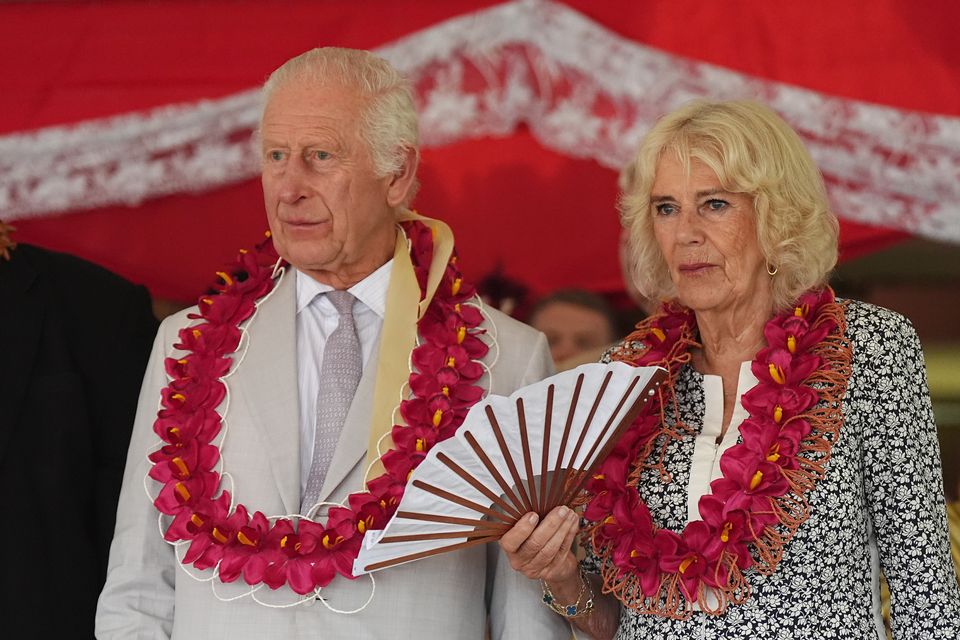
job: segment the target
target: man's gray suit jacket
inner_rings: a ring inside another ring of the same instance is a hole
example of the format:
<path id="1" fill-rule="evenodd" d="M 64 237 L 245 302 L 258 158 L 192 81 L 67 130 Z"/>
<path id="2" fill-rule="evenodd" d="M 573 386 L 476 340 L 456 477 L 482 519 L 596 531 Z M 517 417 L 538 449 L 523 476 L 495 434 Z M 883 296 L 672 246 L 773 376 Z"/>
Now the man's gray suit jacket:
<path id="1" fill-rule="evenodd" d="M 144 480 L 150 466 L 146 456 L 160 444 L 152 429 L 162 388 L 169 382 L 164 371 L 164 357 L 179 355 L 173 348 L 179 329 L 191 323 L 183 312 L 164 320 L 156 339 L 142 390 L 125 472 L 107 578 L 98 606 L 96 637 L 103 639 L 162 639 L 235 640 L 269 638 L 281 640 L 315 639 L 482 639 L 489 620 L 492 639 L 570 638 L 569 625 L 541 604 L 539 584 L 513 571 L 496 545 L 479 546 L 422 560 L 375 573 L 352 581 L 339 578 L 322 591 L 330 607 L 346 611 L 362 606 L 374 588 L 372 600 L 362 612 L 351 615 L 335 613 L 319 602 L 279 609 L 255 602 L 242 578 L 232 585 L 210 579 L 212 574 L 178 564 L 174 548 L 162 539 L 158 515 L 144 487 L 156 492 L 153 480 Z M 236 355 L 243 362 L 225 379 L 229 392 L 224 427 L 227 431 L 221 448 L 228 487 L 235 501 L 269 515 L 297 514 L 300 502 L 299 404 L 297 379 L 295 277 L 290 270 L 260 306 Z M 552 366 L 544 335 L 494 310 L 487 310 L 486 327 L 497 343 L 487 360 L 497 359 L 485 381 L 493 394 L 506 394 L 551 374 Z M 336 503 L 362 488 L 376 362 L 369 362 L 365 369 L 327 476 L 321 499 Z M 285 586 L 274 592 L 263 585 L 255 598 L 275 605 L 295 601 L 296 595 Z"/>

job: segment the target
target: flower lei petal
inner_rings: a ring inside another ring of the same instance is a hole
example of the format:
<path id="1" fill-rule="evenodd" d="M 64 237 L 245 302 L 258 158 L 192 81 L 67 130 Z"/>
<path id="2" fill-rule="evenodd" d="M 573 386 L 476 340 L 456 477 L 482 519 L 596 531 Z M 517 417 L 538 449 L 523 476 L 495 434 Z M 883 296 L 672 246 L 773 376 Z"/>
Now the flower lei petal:
<path id="1" fill-rule="evenodd" d="M 752 567 L 764 574 L 772 574 L 782 557 L 783 549 L 810 513 L 806 495 L 822 477 L 843 423 L 842 402 L 850 372 L 852 353 L 843 339 L 845 328 L 844 309 L 829 288 L 804 294 L 792 308 L 772 318 L 763 329 L 768 346 L 757 353 L 751 368 L 759 383 L 741 399 L 750 416 L 740 426 L 741 442 L 728 449 L 720 459 L 722 475 L 699 501 L 700 520 L 689 523 L 681 533 L 657 528 L 638 491 L 639 476 L 646 469 L 658 470 L 666 482 L 669 478 L 663 463 L 667 445 L 683 429 L 673 388 L 681 367 L 690 360 L 689 347 L 697 345 L 694 313 L 674 303 L 667 303 L 658 314 L 641 324 L 611 356 L 638 366 L 659 365 L 670 372 L 658 399 L 660 410 L 646 413 L 633 424 L 587 486 L 585 518 L 592 523 L 584 530 L 600 562 L 605 591 L 612 592 L 624 605 L 639 612 L 681 619 L 690 617 L 695 602 L 702 611 L 717 615 L 749 598 L 750 586 L 743 572 Z M 675 427 L 666 425 L 666 411 L 673 411 Z"/>
<path id="2" fill-rule="evenodd" d="M 222 418 L 216 411 L 227 391 L 222 379 L 230 370 L 241 338 L 240 325 L 255 314 L 257 301 L 272 290 L 274 266 L 279 258 L 267 233 L 267 239 L 253 251 L 242 251 L 232 269 L 220 272 L 210 294 L 201 297 L 197 312 L 187 317 L 201 322 L 181 330 L 175 348 L 187 352 L 181 359 L 167 358 L 164 367 L 171 380 L 161 393 L 161 407 L 153 430 L 164 443 L 148 456 L 153 465 L 148 475 L 162 486 L 153 504 L 160 512 L 172 518 L 163 535 L 168 542 L 189 545 L 182 561 L 201 570 L 216 568 L 219 579 L 227 584 L 241 578 L 250 585 L 264 584 L 275 590 L 286 584 L 301 596 L 324 588 L 338 576 L 353 580 L 351 570 L 366 531 L 384 527 L 398 506 L 408 476 L 433 445 L 455 434 L 470 407 L 486 394 L 478 384 L 485 371 L 478 361 L 488 353 L 480 311 L 469 303 L 476 290 L 462 278 L 454 252 L 427 312 L 418 323 L 419 342 L 410 355 L 415 368 L 409 378 L 411 397 L 400 402 L 400 413 L 408 426 L 394 425 L 392 433 L 395 446 L 380 458 L 387 472 L 367 483 L 367 491 L 350 494 L 345 507 L 330 508 L 325 525 L 305 518 L 270 518 L 239 503 L 231 512 L 231 495 L 220 487 L 220 475 L 215 469 L 221 453 L 213 441 L 221 431 Z M 433 234 L 423 222 L 409 221 L 401 224 L 411 243 L 411 258 L 423 295 L 433 252 Z"/>

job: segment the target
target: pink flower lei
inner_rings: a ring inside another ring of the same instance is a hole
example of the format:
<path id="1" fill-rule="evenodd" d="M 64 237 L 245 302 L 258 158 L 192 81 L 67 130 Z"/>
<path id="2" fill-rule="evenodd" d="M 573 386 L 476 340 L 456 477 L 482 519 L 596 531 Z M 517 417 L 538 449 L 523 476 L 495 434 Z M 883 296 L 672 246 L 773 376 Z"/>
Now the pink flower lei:
<path id="1" fill-rule="evenodd" d="M 669 478 L 663 463 L 667 443 L 688 428 L 680 423 L 673 387 L 681 366 L 690 360 L 689 348 L 697 345 L 694 313 L 674 303 L 667 303 L 657 315 L 640 324 L 611 357 L 640 366 L 659 365 L 671 372 L 658 400 L 661 411 L 646 412 L 630 429 L 588 484 L 585 515 L 590 543 L 600 562 L 605 591 L 612 592 L 626 606 L 639 612 L 677 618 L 688 618 L 695 602 L 705 613 L 721 614 L 729 604 L 740 604 L 749 597 L 749 584 L 743 572 L 751 567 L 769 576 L 777 567 L 785 545 L 810 514 L 806 496 L 822 476 L 843 422 L 841 402 L 850 373 L 851 351 L 842 339 L 845 329 L 844 310 L 829 288 L 804 294 L 793 307 L 777 315 L 764 326 L 767 347 L 758 352 L 751 366 L 759 384 L 741 399 L 750 416 L 740 425 L 741 442 L 728 449 L 719 461 L 723 476 L 711 483 L 711 490 L 698 502 L 701 519 L 690 523 L 679 533 L 657 527 L 637 488 L 642 471 L 655 468 L 667 482 Z M 667 411 L 672 409 L 675 425 L 670 428 L 664 418 Z"/>
<path id="2" fill-rule="evenodd" d="M 434 444 L 453 436 L 471 406 L 485 395 L 477 383 L 485 371 L 479 361 L 490 347 L 480 339 L 482 315 L 477 307 L 466 304 L 476 293 L 462 278 L 454 252 L 427 312 L 418 323 L 419 340 L 411 355 L 415 369 L 408 378 L 412 397 L 401 402 L 400 411 L 408 426 L 395 425 L 391 433 L 395 447 L 380 457 L 386 473 L 368 482 L 366 491 L 349 495 L 347 507 L 331 507 L 326 524 L 303 518 L 270 518 L 239 503 L 231 510 L 231 495 L 220 487 L 220 475 L 215 469 L 221 454 L 214 441 L 221 429 L 222 417 L 216 412 L 227 391 L 222 380 L 234 364 L 231 355 L 239 348 L 242 323 L 254 315 L 257 301 L 272 291 L 274 266 L 279 259 L 269 237 L 254 252 L 242 251 L 232 270 L 221 272 L 213 294 L 200 298 L 199 313 L 187 316 L 202 322 L 180 330 L 176 348 L 188 352 L 181 359 L 167 358 L 164 365 L 171 382 L 162 391 L 161 406 L 153 428 L 164 444 L 148 456 L 153 465 L 148 476 L 163 485 L 153 504 L 161 513 L 173 517 L 163 536 L 170 543 L 190 543 L 182 562 L 202 570 L 218 567 L 218 579 L 229 584 L 241 576 L 250 586 L 262 583 L 275 590 L 285 584 L 301 596 L 328 585 L 338 575 L 353 580 L 351 571 L 365 531 L 384 527 L 402 498 L 407 477 Z M 423 298 L 433 251 L 433 232 L 420 221 L 401 223 L 411 245 L 411 258 Z"/>

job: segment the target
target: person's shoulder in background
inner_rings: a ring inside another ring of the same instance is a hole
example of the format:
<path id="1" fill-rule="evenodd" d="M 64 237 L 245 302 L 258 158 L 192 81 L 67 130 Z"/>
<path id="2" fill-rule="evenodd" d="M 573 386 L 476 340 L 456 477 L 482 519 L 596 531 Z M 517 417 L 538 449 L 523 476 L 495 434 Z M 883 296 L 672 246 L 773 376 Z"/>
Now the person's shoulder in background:
<path id="1" fill-rule="evenodd" d="M 0 444 L 6 444 L 0 451 L 0 496 L 11 513 L 31 513 L 37 531 L 54 531 L 63 522 L 74 523 L 70 545 L 48 549 L 41 558 L 20 554 L 10 559 L 8 569 L 17 579 L 0 589 L 0 596 L 9 606 L 8 626 L 24 629 L 36 624 L 36 612 L 49 604 L 49 595 L 41 582 L 49 573 L 69 564 L 73 597 L 59 604 L 57 615 L 45 623 L 51 637 L 92 637 L 97 594 L 103 584 L 118 495 L 140 386 L 157 327 L 147 290 L 91 262 L 73 256 L 22 243 L 7 247 L 8 256 L 0 256 L 0 332 L 8 342 L 0 368 Z M 57 509 L 37 508 L 56 495 Z"/>
<path id="2" fill-rule="evenodd" d="M 133 303 L 139 306 L 141 312 L 150 309 L 150 295 L 144 286 L 135 284 L 99 265 L 75 256 L 23 243 L 19 243 L 11 253 L 11 262 L 25 261 L 38 277 L 55 289 L 61 301 L 81 303 L 83 312 L 103 313 L 95 311 L 94 306 L 103 307 L 108 310 Z"/>
<path id="3" fill-rule="evenodd" d="M 546 337 L 538 330 L 514 318 L 491 306 L 483 306 L 485 318 L 481 327 L 487 331 L 485 342 L 491 346 L 491 353 L 484 358 L 493 373 L 491 393 L 504 394 L 512 393 L 516 388 L 538 381 L 554 373 L 553 365 Z"/>

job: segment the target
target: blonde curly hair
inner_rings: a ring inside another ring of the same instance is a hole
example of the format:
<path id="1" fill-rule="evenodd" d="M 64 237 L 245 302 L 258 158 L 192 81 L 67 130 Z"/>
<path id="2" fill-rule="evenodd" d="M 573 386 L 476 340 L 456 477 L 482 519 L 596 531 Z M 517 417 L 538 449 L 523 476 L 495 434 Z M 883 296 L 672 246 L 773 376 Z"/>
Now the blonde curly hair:
<path id="1" fill-rule="evenodd" d="M 838 221 L 830 209 L 822 177 L 796 132 L 768 107 L 752 101 L 693 101 L 662 117 L 642 141 L 634 159 L 621 175 L 620 211 L 623 225 L 628 230 L 633 279 L 640 292 L 653 299 L 669 299 L 677 295 L 665 261 L 654 236 L 650 197 L 659 159 L 667 152 L 675 153 L 687 171 L 695 158 L 714 171 L 726 191 L 751 195 L 756 216 L 758 245 L 770 268 L 777 271 L 770 284 L 776 309 L 786 308 L 806 290 L 824 285 L 837 260 L 838 248 Z"/>

